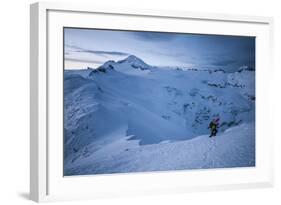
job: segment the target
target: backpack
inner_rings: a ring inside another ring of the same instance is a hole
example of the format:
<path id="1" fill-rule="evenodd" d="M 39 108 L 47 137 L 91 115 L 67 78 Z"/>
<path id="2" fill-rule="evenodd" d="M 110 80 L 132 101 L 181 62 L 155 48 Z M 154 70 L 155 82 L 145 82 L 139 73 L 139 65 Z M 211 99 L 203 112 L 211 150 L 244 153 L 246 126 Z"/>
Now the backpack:
<path id="1" fill-rule="evenodd" d="M 214 122 L 210 122 L 209 126 L 211 129 L 212 130 L 216 129 L 216 125 L 217 126 Z"/>

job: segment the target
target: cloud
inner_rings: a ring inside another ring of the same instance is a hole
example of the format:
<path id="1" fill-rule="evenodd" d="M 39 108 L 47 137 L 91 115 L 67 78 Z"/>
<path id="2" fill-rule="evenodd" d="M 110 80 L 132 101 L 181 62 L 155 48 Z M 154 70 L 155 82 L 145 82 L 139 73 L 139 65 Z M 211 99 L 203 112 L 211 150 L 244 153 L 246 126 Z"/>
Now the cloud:
<path id="1" fill-rule="evenodd" d="M 161 50 L 149 49 L 144 50 L 148 53 L 152 53 L 157 55 L 160 56 L 176 57 L 181 57 L 185 55 L 181 52 L 173 50 Z"/>
<path id="2" fill-rule="evenodd" d="M 65 46 L 69 48 L 75 49 L 74 52 L 90 53 L 102 56 L 109 55 L 123 56 L 127 56 L 131 54 L 129 54 L 124 52 L 110 51 L 103 51 L 97 50 L 85 49 L 77 46 L 67 45 Z"/>
<path id="3" fill-rule="evenodd" d="M 170 41 L 170 40 L 174 39 L 175 36 L 171 33 L 154 32 L 133 32 L 132 34 L 137 38 L 141 40 L 150 41 Z"/>
<path id="4" fill-rule="evenodd" d="M 131 54 L 121 52 L 111 51 L 104 51 L 92 50 L 88 50 L 84 49 L 86 50 L 78 51 L 76 52 L 81 52 L 92 53 L 98 55 L 110 55 L 125 56 L 129 55 Z"/>
<path id="5" fill-rule="evenodd" d="M 105 63 L 103 61 L 89 60 L 83 59 L 71 58 L 67 58 L 66 56 L 65 60 L 70 61 L 78 62 L 89 63 L 100 64 Z"/>
<path id="6" fill-rule="evenodd" d="M 228 66 L 234 64 L 236 61 L 233 59 L 227 59 L 225 60 L 217 60 L 211 63 L 212 65 L 217 66 Z"/>

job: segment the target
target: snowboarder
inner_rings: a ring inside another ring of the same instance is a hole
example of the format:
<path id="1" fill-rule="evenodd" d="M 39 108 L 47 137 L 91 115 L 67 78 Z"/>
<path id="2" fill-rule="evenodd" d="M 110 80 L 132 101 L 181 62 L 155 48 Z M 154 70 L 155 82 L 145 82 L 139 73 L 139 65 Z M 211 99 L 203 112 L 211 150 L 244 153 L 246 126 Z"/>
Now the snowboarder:
<path id="1" fill-rule="evenodd" d="M 208 128 L 211 130 L 211 133 L 209 137 L 211 137 L 216 136 L 216 135 L 218 131 L 217 129 L 219 125 L 219 118 L 215 118 L 217 119 L 213 119 L 210 123 Z"/>

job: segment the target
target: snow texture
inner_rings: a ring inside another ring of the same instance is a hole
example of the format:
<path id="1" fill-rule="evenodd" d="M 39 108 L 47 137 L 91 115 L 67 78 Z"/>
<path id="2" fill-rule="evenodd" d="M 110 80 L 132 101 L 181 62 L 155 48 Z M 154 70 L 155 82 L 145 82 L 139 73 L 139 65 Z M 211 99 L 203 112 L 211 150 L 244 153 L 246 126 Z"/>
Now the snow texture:
<path id="1" fill-rule="evenodd" d="M 64 176 L 79 175 L 176 170 L 237 167 L 244 167 L 255 166 L 255 70 L 243 68 L 234 73 L 227 73 L 222 70 L 200 70 L 164 69 L 148 65 L 136 56 L 130 56 L 125 59 L 117 62 L 109 61 L 97 68 L 89 68 L 82 70 L 64 70 Z M 209 138 L 208 124 L 215 117 L 220 117 L 219 135 L 213 138 Z"/>

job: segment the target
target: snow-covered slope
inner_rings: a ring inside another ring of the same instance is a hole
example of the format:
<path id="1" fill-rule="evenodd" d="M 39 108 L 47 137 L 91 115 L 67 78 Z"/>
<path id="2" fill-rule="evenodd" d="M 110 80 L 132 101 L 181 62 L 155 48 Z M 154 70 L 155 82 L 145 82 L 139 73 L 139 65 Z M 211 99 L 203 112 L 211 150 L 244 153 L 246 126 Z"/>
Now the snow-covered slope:
<path id="1" fill-rule="evenodd" d="M 76 174 L 110 173 L 117 169 L 114 164 L 119 153 L 124 151 L 122 143 L 126 145 L 134 145 L 134 149 L 143 149 L 151 147 L 152 150 L 167 146 L 169 150 L 175 147 L 175 153 L 179 148 L 173 146 L 189 143 L 194 142 L 200 138 L 210 141 L 205 135 L 209 132 L 207 128 L 210 120 L 214 117 L 220 116 L 221 120 L 219 132 L 223 132 L 231 127 L 252 125 L 251 129 L 245 129 L 244 135 L 251 136 L 254 140 L 255 98 L 255 71 L 245 70 L 234 73 L 226 73 L 220 70 L 211 71 L 202 70 L 162 69 L 148 65 L 136 56 L 130 56 L 119 62 L 109 61 L 96 69 L 88 69 L 77 71 L 66 70 L 64 74 L 64 103 L 65 107 L 64 126 L 64 138 L 65 174 L 71 175 Z M 110 155 L 106 152 L 106 148 L 114 150 L 111 167 L 99 168 L 101 171 L 86 168 L 88 163 L 96 167 L 105 166 L 105 162 Z M 155 162 L 150 162 L 158 164 L 157 153 L 146 150 L 148 156 L 155 158 Z M 124 172 L 131 171 L 145 170 L 145 165 L 133 169 L 124 167 Z M 171 163 L 171 169 L 181 169 L 182 163 L 176 165 Z M 242 165 L 234 162 L 228 162 L 230 158 L 225 160 L 227 164 L 234 163 L 233 167 Z M 161 170 L 161 167 L 155 167 L 148 170 Z M 190 146 L 183 151 L 188 155 Z M 199 168 L 195 166 L 189 167 L 186 163 L 185 168 Z M 140 160 L 139 164 L 148 162 Z M 85 171 L 81 167 L 84 162 Z M 209 167 L 205 161 L 205 167 Z M 223 137 L 228 135 L 223 133 Z"/>
<path id="2" fill-rule="evenodd" d="M 127 141 L 128 137 L 123 137 L 105 146 L 101 149 L 86 157 L 81 157 L 81 160 L 74 161 L 73 163 L 67 163 L 65 174 L 70 175 L 96 174 L 133 172 L 156 171 L 181 170 L 190 169 L 217 168 L 246 167 L 255 166 L 255 138 L 254 123 L 243 124 L 236 127 L 227 129 L 224 133 L 220 134 L 214 138 L 210 138 L 206 135 L 199 136 L 190 140 L 181 141 L 170 143 L 163 143 L 150 145 L 140 146 L 134 141 Z"/>

